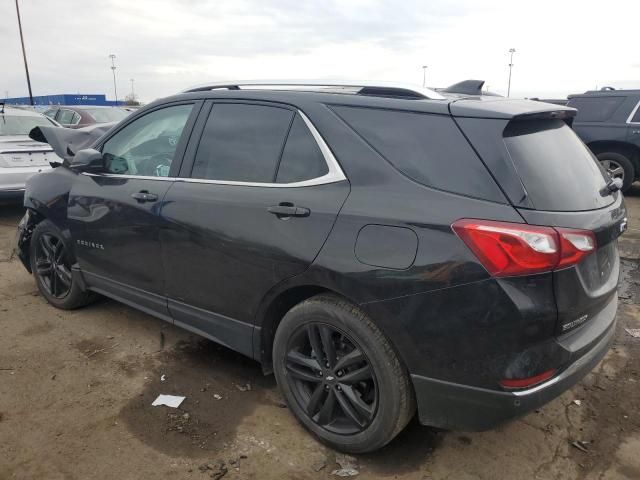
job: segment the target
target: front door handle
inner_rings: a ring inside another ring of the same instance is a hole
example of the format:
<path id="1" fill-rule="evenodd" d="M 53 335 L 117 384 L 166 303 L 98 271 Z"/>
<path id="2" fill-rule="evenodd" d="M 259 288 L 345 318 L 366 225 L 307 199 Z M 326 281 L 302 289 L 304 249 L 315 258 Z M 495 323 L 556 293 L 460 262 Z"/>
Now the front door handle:
<path id="1" fill-rule="evenodd" d="M 293 204 L 289 202 L 282 202 L 278 205 L 268 207 L 267 211 L 275 215 L 279 218 L 298 217 L 306 217 L 310 215 L 310 209 L 303 207 L 298 207 Z"/>
<path id="2" fill-rule="evenodd" d="M 158 196 L 145 190 L 131 194 L 132 199 L 133 198 L 140 203 L 151 202 L 155 202 L 158 198 Z"/>

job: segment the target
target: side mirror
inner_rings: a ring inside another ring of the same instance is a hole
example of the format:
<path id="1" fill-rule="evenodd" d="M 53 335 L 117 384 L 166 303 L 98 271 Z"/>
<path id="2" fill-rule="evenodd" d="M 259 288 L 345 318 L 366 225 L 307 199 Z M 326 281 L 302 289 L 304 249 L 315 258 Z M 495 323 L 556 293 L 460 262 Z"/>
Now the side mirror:
<path id="1" fill-rule="evenodd" d="M 77 152 L 71 160 L 68 167 L 79 172 L 100 172 L 105 170 L 105 163 L 101 152 L 93 149 L 84 149 Z"/>

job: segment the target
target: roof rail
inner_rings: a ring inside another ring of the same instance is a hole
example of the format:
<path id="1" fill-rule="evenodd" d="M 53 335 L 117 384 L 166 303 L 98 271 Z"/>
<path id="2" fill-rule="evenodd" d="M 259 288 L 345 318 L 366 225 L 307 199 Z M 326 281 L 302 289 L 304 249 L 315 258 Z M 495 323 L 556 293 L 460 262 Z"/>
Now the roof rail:
<path id="1" fill-rule="evenodd" d="M 353 93 L 361 95 L 402 97 L 409 98 L 442 100 L 446 98 L 433 90 L 409 84 L 378 82 L 367 82 L 353 81 L 339 82 L 327 80 L 250 80 L 248 81 L 236 81 L 214 82 L 192 87 L 180 93 L 207 91 L 218 89 L 238 90 L 245 89 L 306 90 L 310 87 L 315 91 L 322 90 L 334 93 Z"/>

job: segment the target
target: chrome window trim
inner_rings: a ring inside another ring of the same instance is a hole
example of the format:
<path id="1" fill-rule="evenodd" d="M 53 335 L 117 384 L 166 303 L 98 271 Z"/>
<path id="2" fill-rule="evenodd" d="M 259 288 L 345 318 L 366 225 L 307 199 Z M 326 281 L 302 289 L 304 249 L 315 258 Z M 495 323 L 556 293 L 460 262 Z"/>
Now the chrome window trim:
<path id="1" fill-rule="evenodd" d="M 632 111 L 627 120 L 626 123 L 629 124 L 635 125 L 640 124 L 640 122 L 633 122 L 632 120 L 636 113 L 640 108 L 640 101 L 638 101 L 638 102 Z"/>
<path id="2" fill-rule="evenodd" d="M 84 175 L 98 177 L 151 180 L 170 181 L 188 183 L 210 184 L 253 187 L 282 188 L 297 188 L 336 183 L 347 179 L 338 162 L 325 141 L 308 117 L 301 110 L 296 110 L 303 120 L 310 131 L 324 158 L 329 171 L 323 176 L 298 182 L 284 183 L 274 183 L 252 182 L 219 180 L 179 177 L 168 177 L 146 176 L 107 173 L 99 174 L 83 172 Z"/>

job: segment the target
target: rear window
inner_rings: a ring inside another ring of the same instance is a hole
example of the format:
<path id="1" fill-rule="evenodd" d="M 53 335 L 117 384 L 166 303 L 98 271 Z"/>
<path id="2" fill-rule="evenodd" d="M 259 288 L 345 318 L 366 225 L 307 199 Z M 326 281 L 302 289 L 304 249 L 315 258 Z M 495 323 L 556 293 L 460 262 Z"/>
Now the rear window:
<path id="1" fill-rule="evenodd" d="M 504 131 L 504 140 L 511 158 L 530 199 L 536 209 L 554 211 L 577 211 L 601 208 L 613 202 L 613 195 L 601 196 L 600 191 L 606 184 L 605 176 L 596 159 L 565 122 L 561 120 L 527 120 L 510 122 Z"/>
<path id="2" fill-rule="evenodd" d="M 578 112 L 575 121 L 580 122 L 596 122 L 605 121 L 609 119 L 626 98 L 623 96 L 604 96 L 600 97 L 585 97 L 573 98 L 568 101 L 568 106 L 578 109 Z"/>
<path id="3" fill-rule="evenodd" d="M 333 110 L 376 151 L 404 175 L 423 185 L 468 196 L 500 202 L 505 202 L 504 197 L 484 165 L 472 149 L 453 121 L 449 116 L 367 108 L 333 106 Z"/>
<path id="4" fill-rule="evenodd" d="M 115 122 L 119 121 L 128 116 L 130 112 L 122 109 L 111 107 L 113 108 L 105 108 L 83 109 L 92 116 L 97 123 L 106 123 Z"/>

